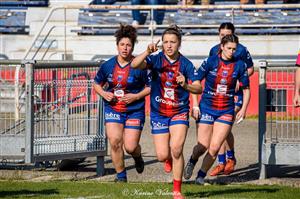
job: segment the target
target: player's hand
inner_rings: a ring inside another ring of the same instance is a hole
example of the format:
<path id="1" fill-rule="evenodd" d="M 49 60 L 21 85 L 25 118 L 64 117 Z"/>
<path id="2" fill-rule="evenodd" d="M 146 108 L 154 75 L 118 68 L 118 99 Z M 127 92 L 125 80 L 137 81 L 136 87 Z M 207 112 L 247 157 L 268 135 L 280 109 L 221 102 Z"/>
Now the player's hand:
<path id="1" fill-rule="evenodd" d="M 235 120 L 238 121 L 243 120 L 245 118 L 246 114 L 246 113 L 242 108 L 241 110 L 237 112 Z"/>
<path id="2" fill-rule="evenodd" d="M 111 102 L 114 98 L 115 97 L 113 93 L 111 92 L 104 91 L 102 96 L 106 101 Z"/>
<path id="3" fill-rule="evenodd" d="M 157 51 L 158 49 L 158 43 L 160 42 L 160 38 L 158 41 L 157 39 L 157 42 L 149 44 L 147 48 L 147 52 L 150 54 Z"/>
<path id="4" fill-rule="evenodd" d="M 120 101 L 122 101 L 126 103 L 127 104 L 129 104 L 137 100 L 138 100 L 138 95 L 137 94 L 129 93 L 127 94 L 125 94 L 122 98 L 121 96 Z"/>
<path id="5" fill-rule="evenodd" d="M 176 80 L 177 84 L 178 84 L 184 88 L 186 87 L 187 83 L 185 82 L 185 78 L 182 73 L 178 72 L 178 77 L 177 75 Z"/>
<path id="6" fill-rule="evenodd" d="M 296 107 L 300 107 L 300 95 L 299 94 L 295 94 L 293 101 L 294 106 Z"/>
<path id="7" fill-rule="evenodd" d="M 192 108 L 192 114 L 191 114 L 194 119 L 197 120 L 199 119 L 200 115 L 200 111 L 199 107 L 196 106 Z"/>

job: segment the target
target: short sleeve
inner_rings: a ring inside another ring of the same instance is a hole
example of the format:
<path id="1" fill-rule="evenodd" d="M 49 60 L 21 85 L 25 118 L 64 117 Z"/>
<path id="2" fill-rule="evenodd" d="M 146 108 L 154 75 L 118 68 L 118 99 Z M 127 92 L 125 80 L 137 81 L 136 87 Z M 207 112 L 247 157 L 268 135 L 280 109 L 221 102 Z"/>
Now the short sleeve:
<path id="1" fill-rule="evenodd" d="M 198 77 L 198 72 L 197 70 L 191 62 L 190 61 L 187 65 L 187 78 L 193 82 L 199 80 Z"/>
<path id="2" fill-rule="evenodd" d="M 252 67 L 254 66 L 252 58 L 250 52 L 246 49 L 248 48 L 244 48 L 244 50 L 242 52 L 242 61 L 244 61 L 246 65 L 247 69 Z"/>
<path id="3" fill-rule="evenodd" d="M 102 84 L 106 82 L 107 81 L 105 73 L 105 63 L 101 65 L 100 65 L 99 69 L 94 79 L 95 83 L 98 84 Z"/>
<path id="4" fill-rule="evenodd" d="M 240 86 L 242 89 L 249 88 L 250 84 L 249 77 L 248 75 L 246 63 L 245 63 L 241 61 L 239 63 L 238 61 L 239 67 L 239 80 L 238 78 L 240 85 Z"/>
<path id="5" fill-rule="evenodd" d="M 204 60 L 203 60 L 202 64 L 200 66 L 197 71 L 197 79 L 201 81 L 206 77 L 209 71 L 209 60 L 208 58 Z"/>
<path id="6" fill-rule="evenodd" d="M 141 71 L 141 78 L 143 81 L 143 82 L 146 86 L 150 86 L 152 79 L 151 74 L 152 76 L 151 70 L 147 69 L 145 69 Z"/>

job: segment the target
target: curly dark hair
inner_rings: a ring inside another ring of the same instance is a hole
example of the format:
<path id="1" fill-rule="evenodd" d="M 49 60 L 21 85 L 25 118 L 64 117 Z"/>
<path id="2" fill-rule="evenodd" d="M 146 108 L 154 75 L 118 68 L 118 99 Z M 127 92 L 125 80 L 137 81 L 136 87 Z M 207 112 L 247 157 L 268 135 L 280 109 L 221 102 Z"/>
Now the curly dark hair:
<path id="1" fill-rule="evenodd" d="M 134 48 L 134 46 L 137 41 L 137 31 L 133 26 L 124 24 L 120 24 L 120 25 L 119 29 L 115 32 L 114 36 L 116 37 L 116 42 L 118 46 L 119 43 L 122 38 L 129 38 L 133 46 Z"/>
<path id="2" fill-rule="evenodd" d="M 180 46 L 181 45 L 182 31 L 176 24 L 174 24 L 170 25 L 166 30 L 165 29 L 162 35 L 162 41 L 164 36 L 166 34 L 172 34 L 176 35 L 179 41 Z"/>

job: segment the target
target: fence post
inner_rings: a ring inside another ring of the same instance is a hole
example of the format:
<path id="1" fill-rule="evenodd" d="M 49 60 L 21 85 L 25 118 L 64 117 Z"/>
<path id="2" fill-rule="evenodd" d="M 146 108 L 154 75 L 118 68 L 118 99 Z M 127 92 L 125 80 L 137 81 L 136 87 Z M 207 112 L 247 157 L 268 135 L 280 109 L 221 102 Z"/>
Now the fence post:
<path id="1" fill-rule="evenodd" d="M 154 42 L 153 40 L 154 38 L 154 34 L 153 25 L 154 21 L 153 23 L 154 19 L 154 12 L 153 8 L 151 8 L 150 13 L 150 27 L 149 25 L 150 29 L 152 44 Z"/>
<path id="2" fill-rule="evenodd" d="M 264 151 L 265 153 L 264 146 L 264 142 L 266 130 L 266 110 L 267 100 L 266 81 L 266 74 L 267 66 L 268 64 L 266 60 L 260 60 L 259 63 L 259 144 L 259 172 L 259 178 L 261 179 L 265 179 L 266 177 L 266 166 L 263 162 L 263 156 L 265 156 Z"/>
<path id="3" fill-rule="evenodd" d="M 105 139 L 104 143 L 102 142 L 100 143 L 105 145 L 105 150 L 107 153 L 107 140 L 105 132 L 105 127 L 104 120 L 105 116 L 104 109 L 104 103 L 103 98 L 99 96 L 98 106 L 98 131 L 97 133 L 101 139 Z M 104 156 L 97 156 L 97 160 L 96 165 L 97 165 L 96 170 L 97 176 L 102 176 L 105 174 L 104 161 Z"/>
<path id="4" fill-rule="evenodd" d="M 26 131 L 25 140 L 25 163 L 32 163 L 33 161 L 33 151 L 34 131 L 34 101 L 33 97 L 34 93 L 34 77 L 33 73 L 34 69 L 33 70 L 34 65 L 34 61 L 30 60 L 26 60 L 21 63 L 25 65 L 26 77 L 25 92 L 26 90 L 26 102 L 25 113 L 26 111 L 25 120 L 25 133 Z"/>

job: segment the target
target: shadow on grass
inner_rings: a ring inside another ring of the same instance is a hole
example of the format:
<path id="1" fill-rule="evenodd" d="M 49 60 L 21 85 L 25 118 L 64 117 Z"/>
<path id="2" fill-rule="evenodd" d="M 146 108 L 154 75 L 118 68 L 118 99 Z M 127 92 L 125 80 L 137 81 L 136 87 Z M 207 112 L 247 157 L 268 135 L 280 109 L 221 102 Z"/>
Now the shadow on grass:
<path id="1" fill-rule="evenodd" d="M 145 167 L 159 162 L 156 158 L 156 156 L 143 156 L 144 159 L 144 163 Z M 104 176 L 111 175 L 117 174 L 114 168 L 113 167 L 107 168 L 109 167 L 105 167 L 105 171 Z M 76 171 L 80 171 L 80 172 L 84 171 L 85 172 L 87 171 L 92 172 L 96 172 L 96 168 L 86 168 L 84 164 L 81 168 L 79 166 Z M 134 169 L 135 171 L 135 165 L 133 164 L 126 166 L 126 171 Z M 85 179 L 92 179 L 97 178 L 100 176 L 94 175 L 87 178 Z M 126 155 L 125 154 L 124 160 L 132 158 L 132 156 Z M 111 163 L 111 159 L 109 159 L 105 161 L 105 164 L 110 163 Z M 152 158 L 154 159 L 149 160 L 147 159 Z M 93 163 L 89 165 L 96 165 Z M 146 159 L 148 160 L 145 160 Z"/>
<path id="2" fill-rule="evenodd" d="M 236 169 L 232 174 L 228 175 L 220 175 L 213 179 L 210 179 L 209 182 L 213 184 L 222 184 L 241 183 L 256 180 L 259 178 L 259 165 L 257 164 L 252 164 L 248 166 L 243 168 Z"/>
<path id="3" fill-rule="evenodd" d="M 250 193 L 274 193 L 280 190 L 277 188 L 252 188 L 246 187 L 248 188 L 231 188 L 220 190 L 206 190 L 195 192 L 185 192 L 184 195 L 188 197 L 192 197 L 199 198 L 216 196 L 220 195 L 224 196 L 225 195 L 229 196 L 231 195 L 236 197 L 237 195 L 235 194 Z"/>
<path id="4" fill-rule="evenodd" d="M 9 196 L 10 198 L 22 196 L 22 195 L 28 197 L 43 195 L 47 195 L 58 194 L 60 193 L 55 189 L 51 189 L 39 190 L 38 191 L 22 189 L 22 190 L 3 191 L 0 191 L 0 198 Z"/>
<path id="5" fill-rule="evenodd" d="M 209 177 L 209 179 L 204 180 L 210 184 L 217 185 L 225 185 L 235 183 L 243 183 L 251 181 L 258 180 L 259 178 L 259 164 L 257 163 L 255 164 L 250 164 L 249 166 L 241 168 L 236 169 L 232 174 L 228 175 L 219 175 L 215 177 Z M 300 166 L 282 165 L 267 165 L 267 176 L 268 178 L 272 177 L 291 178 L 297 179 L 300 178 Z M 186 184 L 193 184 L 195 183 L 194 178 L 190 180 L 183 182 Z"/>
<path id="6" fill-rule="evenodd" d="M 207 179 L 204 180 L 210 184 L 223 185 L 225 185 L 233 183 L 241 183 L 259 179 L 259 175 L 258 170 L 259 172 L 258 164 L 252 164 L 246 167 L 237 169 L 230 175 L 219 175 L 219 176 Z M 194 179 L 190 179 L 192 180 L 185 181 L 185 184 L 193 184 L 195 183 Z"/>

